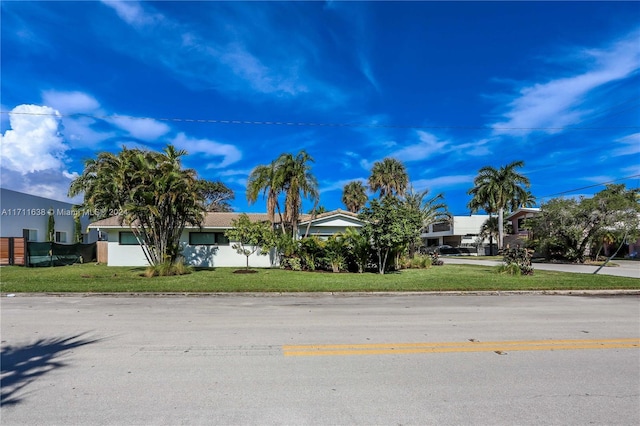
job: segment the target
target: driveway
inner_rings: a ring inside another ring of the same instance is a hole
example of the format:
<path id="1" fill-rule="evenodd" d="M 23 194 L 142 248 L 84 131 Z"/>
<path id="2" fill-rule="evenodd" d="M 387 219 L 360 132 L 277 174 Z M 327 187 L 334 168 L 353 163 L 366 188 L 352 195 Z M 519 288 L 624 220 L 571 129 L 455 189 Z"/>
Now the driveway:
<path id="1" fill-rule="evenodd" d="M 640 261 L 620 260 L 616 260 L 612 262 L 619 266 L 607 266 L 601 269 L 597 274 L 625 277 L 640 278 Z M 533 263 L 534 269 L 551 271 L 592 274 L 600 267 L 598 266 L 589 265 L 569 264 L 540 263 Z M 496 266 L 501 264 L 501 261 L 482 260 L 467 256 L 442 256 L 443 262 L 451 264 L 473 264 L 489 266 Z"/>

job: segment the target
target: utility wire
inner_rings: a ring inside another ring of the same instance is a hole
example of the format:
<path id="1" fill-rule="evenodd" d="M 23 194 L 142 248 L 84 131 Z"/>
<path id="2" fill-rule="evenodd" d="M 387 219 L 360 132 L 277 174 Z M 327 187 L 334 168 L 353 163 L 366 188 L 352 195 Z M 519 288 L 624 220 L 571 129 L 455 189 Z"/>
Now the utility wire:
<path id="1" fill-rule="evenodd" d="M 640 177 L 640 174 L 633 175 L 624 177 L 604 182 L 586 186 L 574 189 L 564 191 L 544 196 L 537 198 L 543 199 L 575 192 L 600 186 L 624 180 L 636 178 Z"/>
<path id="2" fill-rule="evenodd" d="M 254 125 L 290 126 L 305 127 L 329 127 L 360 128 L 390 128 L 413 129 L 456 129 L 479 130 L 600 130 L 623 129 L 640 129 L 640 126 L 615 126 L 593 127 L 508 127 L 478 126 L 455 126 L 451 125 L 445 126 L 405 125 L 381 124 L 351 123 L 333 123 L 311 122 L 281 121 L 232 120 L 218 119 L 169 118 L 141 117 L 122 115 L 105 115 L 101 116 L 88 114 L 65 114 L 22 112 L 0 111 L 0 114 L 7 114 L 37 116 L 51 116 L 72 118 L 83 117 L 104 120 L 110 120 L 122 118 L 141 120 L 150 120 L 170 122 L 202 123 L 207 124 Z"/>

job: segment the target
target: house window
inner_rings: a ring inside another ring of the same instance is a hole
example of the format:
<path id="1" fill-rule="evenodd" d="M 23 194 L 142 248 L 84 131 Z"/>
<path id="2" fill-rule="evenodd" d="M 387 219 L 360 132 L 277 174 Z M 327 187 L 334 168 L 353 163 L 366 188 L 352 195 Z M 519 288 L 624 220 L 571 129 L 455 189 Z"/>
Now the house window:
<path id="1" fill-rule="evenodd" d="M 119 244 L 122 245 L 139 245 L 138 241 L 135 236 L 133 232 L 127 231 L 121 231 L 123 232 L 119 232 Z"/>
<path id="2" fill-rule="evenodd" d="M 67 233 L 64 231 L 56 231 L 55 234 L 55 242 L 58 243 L 67 243 Z"/>
<path id="3" fill-rule="evenodd" d="M 229 241 L 223 232 L 189 232 L 189 245 L 228 245 Z"/>
<path id="4" fill-rule="evenodd" d="M 449 231 L 450 229 L 450 224 L 446 223 L 437 223 L 432 225 L 433 232 L 438 232 Z"/>
<path id="5" fill-rule="evenodd" d="M 37 230 L 35 229 L 23 229 L 23 237 L 27 239 L 27 241 L 32 242 L 36 242 L 37 240 Z"/>

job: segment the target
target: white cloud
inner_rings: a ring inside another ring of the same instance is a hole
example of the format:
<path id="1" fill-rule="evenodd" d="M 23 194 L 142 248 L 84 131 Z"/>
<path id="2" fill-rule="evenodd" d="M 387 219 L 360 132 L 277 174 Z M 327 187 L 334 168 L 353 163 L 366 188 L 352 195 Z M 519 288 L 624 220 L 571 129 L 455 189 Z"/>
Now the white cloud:
<path id="1" fill-rule="evenodd" d="M 611 150 L 608 154 L 613 157 L 632 155 L 640 154 L 640 133 L 635 133 L 616 140 L 614 149 Z"/>
<path id="2" fill-rule="evenodd" d="M 1 140 L 2 167 L 19 172 L 24 173 L 50 169 L 61 169 L 64 164 L 64 154 L 68 149 L 60 133 L 60 114 L 52 108 L 44 106 L 30 105 L 19 105 L 10 112 L 10 123 L 11 129 L 6 131 Z"/>
<path id="3" fill-rule="evenodd" d="M 150 14 L 146 12 L 138 1 L 133 1 L 129 0 L 125 1 L 108 1 L 102 0 L 102 3 L 115 10 L 119 17 L 130 25 L 139 28 L 157 23 L 160 20 L 162 20 L 162 16 L 158 14 Z"/>
<path id="4" fill-rule="evenodd" d="M 69 148 L 66 144 L 60 132 L 60 113 L 51 107 L 32 105 L 20 105 L 13 109 L 10 115 L 10 128 L 0 138 L 0 166 L 3 186 L 9 188 L 35 195 L 58 199 L 64 199 L 68 190 L 70 182 L 76 175 L 67 171 L 65 163 L 68 159 L 65 153 Z"/>
<path id="5" fill-rule="evenodd" d="M 67 92 L 51 90 L 49 91 L 44 91 L 42 95 L 43 101 L 44 104 L 50 106 L 63 114 L 94 113 L 99 110 L 100 106 L 99 102 L 92 96 L 83 92 L 75 91 Z"/>
<path id="6" fill-rule="evenodd" d="M 197 153 L 201 154 L 205 157 L 222 157 L 222 161 L 218 163 L 212 163 L 206 166 L 207 169 L 216 168 L 223 168 L 239 161 L 242 157 L 242 153 L 233 145 L 220 143 L 207 139 L 199 139 L 188 137 L 183 133 L 179 133 L 172 142 L 177 148 L 186 150 L 191 154 Z"/>
<path id="7" fill-rule="evenodd" d="M 623 39 L 603 49 L 591 49 L 583 51 L 581 62 L 591 62 L 591 68 L 581 74 L 549 80 L 545 83 L 534 84 L 520 89 L 519 95 L 508 104 L 508 111 L 503 114 L 506 120 L 493 124 L 494 134 L 525 135 L 531 133 L 536 128 L 559 128 L 575 124 L 591 112 L 583 103 L 587 94 L 595 89 L 612 82 L 629 77 L 640 68 L 640 50 L 638 46 L 639 31 L 635 31 Z M 545 129 L 545 133 L 558 133 L 561 129 Z"/>
<path id="8" fill-rule="evenodd" d="M 431 179 L 423 179 L 415 180 L 411 182 L 414 188 L 418 191 L 426 189 L 437 189 L 451 187 L 459 186 L 463 184 L 468 185 L 472 185 L 475 177 L 474 175 L 451 175 L 449 176 L 442 176 Z"/>
<path id="9" fill-rule="evenodd" d="M 151 141 L 164 135 L 170 131 L 170 127 L 166 124 L 156 120 L 147 118 L 139 118 L 124 116 L 110 116 L 107 121 L 124 130 L 132 137 L 146 141 Z"/>
<path id="10" fill-rule="evenodd" d="M 390 155 L 400 160 L 407 162 L 423 160 L 434 154 L 438 154 L 443 152 L 445 148 L 449 145 L 449 141 L 441 141 L 434 135 L 419 129 L 416 133 L 420 141 L 418 144 L 410 145 Z"/>

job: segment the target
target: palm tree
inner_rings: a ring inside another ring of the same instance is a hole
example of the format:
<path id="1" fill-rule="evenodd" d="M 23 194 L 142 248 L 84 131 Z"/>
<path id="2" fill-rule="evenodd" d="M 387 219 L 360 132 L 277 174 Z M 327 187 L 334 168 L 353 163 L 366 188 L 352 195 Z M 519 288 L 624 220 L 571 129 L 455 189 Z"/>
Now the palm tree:
<path id="1" fill-rule="evenodd" d="M 519 198 L 515 199 L 511 206 L 511 210 L 514 211 L 520 208 L 534 207 L 536 205 L 537 201 L 536 197 L 527 189 L 526 194 L 523 198 Z"/>
<path id="2" fill-rule="evenodd" d="M 253 169 L 248 179 L 246 196 L 249 204 L 253 204 L 260 193 L 267 197 L 267 212 L 269 220 L 273 225 L 275 222 L 275 211 L 278 210 L 280 217 L 280 221 L 282 224 L 282 217 L 278 200 L 280 194 L 284 188 L 277 172 L 277 165 L 275 160 L 270 165 L 260 165 Z"/>
<path id="3" fill-rule="evenodd" d="M 315 204 L 314 209 L 316 208 L 319 196 L 317 180 L 311 172 L 311 162 L 315 161 L 306 151 L 302 150 L 296 155 L 285 153 L 280 155 L 276 162 L 276 181 L 280 183 L 285 193 L 285 221 L 291 228 L 294 238 L 297 234 L 298 222 L 302 205 L 302 198 L 307 198 L 313 200 Z"/>
<path id="4" fill-rule="evenodd" d="M 353 213 L 357 213 L 366 203 L 368 198 L 366 194 L 366 188 L 361 181 L 353 181 L 344 186 L 343 190 L 342 201 L 347 208 L 347 210 Z"/>
<path id="5" fill-rule="evenodd" d="M 402 193 L 406 190 L 408 183 L 408 175 L 404 164 L 398 160 L 393 158 L 386 158 L 381 161 L 374 163 L 368 182 L 372 192 L 380 191 L 380 197 L 397 195 Z"/>
<path id="6" fill-rule="evenodd" d="M 498 247 L 502 249 L 504 236 L 504 210 L 511 206 L 517 205 L 518 200 L 525 200 L 529 197 L 525 188 L 530 187 L 530 182 L 528 178 L 515 170 L 524 166 L 524 161 L 515 161 L 498 169 L 488 166 L 481 168 L 474 180 L 474 187 L 467 193 L 474 196 L 468 206 L 473 212 L 481 208 L 489 212 L 498 212 Z"/>
<path id="7" fill-rule="evenodd" d="M 441 222 L 447 222 L 451 221 L 451 215 L 448 211 L 447 205 L 444 202 L 444 194 L 440 193 L 430 198 L 426 198 L 429 193 L 429 188 L 419 192 L 414 191 L 412 186 L 406 192 L 404 196 L 404 204 L 408 210 L 418 212 L 421 218 L 423 229 L 434 223 Z M 417 241 L 409 244 L 409 256 L 413 257 L 417 249 Z"/>

